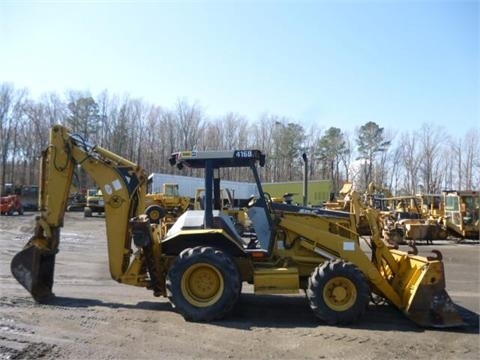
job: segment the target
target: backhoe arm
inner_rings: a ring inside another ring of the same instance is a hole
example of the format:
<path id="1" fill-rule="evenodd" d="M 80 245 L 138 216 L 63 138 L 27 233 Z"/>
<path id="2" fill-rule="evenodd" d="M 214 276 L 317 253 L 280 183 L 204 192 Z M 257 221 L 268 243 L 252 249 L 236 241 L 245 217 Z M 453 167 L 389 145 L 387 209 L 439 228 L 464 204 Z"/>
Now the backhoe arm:
<path id="1" fill-rule="evenodd" d="M 39 301 L 50 296 L 52 291 L 55 259 L 60 239 L 60 230 L 62 226 L 75 167 L 80 166 L 90 175 L 102 190 L 104 198 L 110 272 L 113 279 L 120 281 L 130 265 L 131 249 L 131 235 L 129 229 L 129 219 L 142 213 L 145 207 L 146 177 L 142 169 L 134 163 L 98 146 L 92 146 L 63 126 L 57 125 L 51 128 L 48 148 L 43 152 L 40 179 L 40 215 L 36 220 L 35 232 L 23 250 L 14 257 L 11 264 L 12 275 Z"/>

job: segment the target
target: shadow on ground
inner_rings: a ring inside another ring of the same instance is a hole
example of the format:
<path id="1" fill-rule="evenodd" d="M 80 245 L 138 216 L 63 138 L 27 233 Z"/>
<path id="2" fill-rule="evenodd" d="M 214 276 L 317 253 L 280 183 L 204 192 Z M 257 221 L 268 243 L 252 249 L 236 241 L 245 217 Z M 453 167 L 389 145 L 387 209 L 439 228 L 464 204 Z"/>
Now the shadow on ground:
<path id="1" fill-rule="evenodd" d="M 212 322 L 212 325 L 245 330 L 266 327 L 287 328 L 329 326 L 316 318 L 312 312 L 305 297 L 301 296 L 292 296 L 242 294 L 233 312 L 225 319 Z M 364 317 L 356 324 L 345 326 L 344 328 L 384 331 L 422 332 L 427 330 L 416 325 L 398 310 L 391 305 L 376 305 L 371 302 Z M 113 308 L 122 308 L 134 310 L 175 311 L 167 301 L 144 301 L 133 304 L 125 304 L 114 302 L 105 302 L 100 300 L 68 297 L 53 297 L 45 305 L 74 308 L 102 307 Z M 457 305 L 457 309 L 466 323 L 463 327 L 440 329 L 431 328 L 428 330 L 443 331 L 470 334 L 479 334 L 479 314 Z"/>

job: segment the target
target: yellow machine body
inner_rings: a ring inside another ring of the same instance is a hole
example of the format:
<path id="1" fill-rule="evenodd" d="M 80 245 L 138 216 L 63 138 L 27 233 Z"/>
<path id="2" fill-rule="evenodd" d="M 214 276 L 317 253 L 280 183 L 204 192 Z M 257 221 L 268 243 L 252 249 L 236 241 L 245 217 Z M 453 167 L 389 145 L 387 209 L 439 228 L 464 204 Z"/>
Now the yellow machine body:
<path id="1" fill-rule="evenodd" d="M 39 301 L 47 301 L 53 294 L 55 256 L 59 249 L 60 235 L 74 170 L 79 164 L 91 175 L 102 191 L 105 203 L 106 234 L 111 277 L 121 283 L 148 288 L 156 296 L 167 296 L 174 307 L 188 320 L 207 321 L 221 318 L 229 313 L 238 299 L 243 281 L 252 284 L 257 294 L 295 293 L 304 289 L 314 314 L 324 322 L 341 325 L 355 321 L 364 313 L 372 292 L 383 298 L 419 325 L 438 327 L 458 326 L 464 324 L 445 289 L 445 277 L 440 252 L 430 259 L 389 248 L 380 237 L 379 214 L 374 209 L 364 208 L 363 213 L 371 228 L 372 237 L 365 242 L 371 247 L 368 253 L 361 247 L 354 213 L 344 218 L 335 213 L 294 212 L 273 207 L 271 199 L 262 190 L 256 166 L 265 164 L 265 156 L 259 150 L 239 150 L 219 152 L 191 152 L 174 153 L 169 161 L 172 165 L 204 168 L 207 181 L 223 167 L 250 167 L 261 195 L 244 210 L 254 233 L 239 234 L 234 225 L 234 217 L 212 206 L 221 202 L 212 200 L 212 194 L 221 193 L 206 187 L 206 210 L 186 210 L 168 230 L 159 222 L 146 214 L 146 176 L 139 166 L 101 147 L 91 146 L 62 126 L 56 125 L 50 130 L 50 145 L 42 156 L 40 191 L 40 215 L 37 219 L 34 234 L 22 251 L 15 255 L 11 263 L 12 275 Z M 356 194 L 351 192 L 351 200 L 358 205 Z"/>

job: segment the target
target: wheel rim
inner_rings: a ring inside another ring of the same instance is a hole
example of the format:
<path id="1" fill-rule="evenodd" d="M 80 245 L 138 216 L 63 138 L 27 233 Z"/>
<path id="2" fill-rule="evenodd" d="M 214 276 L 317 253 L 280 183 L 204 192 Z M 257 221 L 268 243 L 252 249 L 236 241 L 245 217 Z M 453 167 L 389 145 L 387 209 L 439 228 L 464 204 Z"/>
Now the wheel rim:
<path id="1" fill-rule="evenodd" d="M 344 277 L 335 277 L 327 282 L 324 288 L 323 293 L 323 297 L 327 306 L 336 311 L 344 311 L 349 309 L 355 304 L 357 296 L 357 292 L 354 283 L 350 280 Z"/>
<path id="2" fill-rule="evenodd" d="M 154 209 L 155 210 L 150 211 L 148 215 L 149 217 L 152 221 L 156 221 L 160 219 L 160 212 L 158 210 Z"/>
<path id="3" fill-rule="evenodd" d="M 181 286 L 182 288 L 182 292 L 187 301 L 193 305 L 199 307 L 207 307 L 217 302 L 223 293 L 224 285 L 223 278 L 219 270 L 215 267 L 209 264 L 203 263 L 199 263 L 191 266 L 185 273 L 182 278 Z"/>

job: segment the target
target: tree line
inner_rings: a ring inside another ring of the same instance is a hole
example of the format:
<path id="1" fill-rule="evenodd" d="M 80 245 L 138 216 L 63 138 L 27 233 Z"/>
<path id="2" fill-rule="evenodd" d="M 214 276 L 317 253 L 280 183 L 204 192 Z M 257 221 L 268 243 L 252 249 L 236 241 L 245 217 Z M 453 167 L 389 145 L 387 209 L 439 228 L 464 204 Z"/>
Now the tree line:
<path id="1" fill-rule="evenodd" d="M 479 128 L 466 129 L 463 138 L 451 137 L 441 126 L 424 123 L 420 128 L 394 133 L 371 120 L 350 131 L 335 127 L 324 129 L 318 124 L 307 128 L 291 119 L 275 114 L 265 114 L 254 121 L 236 113 L 231 112 L 214 118 L 207 115 L 200 105 L 180 98 L 171 109 L 126 95 L 121 96 L 104 91 L 96 96 L 80 91 L 69 91 L 62 95 L 54 93 L 44 94 L 38 99 L 33 99 L 26 88 L 16 88 L 12 83 L 0 83 L 0 131 L 1 135 L 0 184 L 38 184 L 39 170 L 39 156 L 48 144 L 49 128 L 56 124 L 63 124 L 93 144 L 99 145 L 140 165 L 149 173 L 154 172 L 173 174 L 180 173 L 167 162 L 171 152 L 183 150 L 216 150 L 258 148 L 267 155 L 267 163 L 261 171 L 262 180 L 266 182 L 302 181 L 304 174 L 303 153 L 308 158 L 308 180 L 331 180 L 334 192 L 338 191 L 345 181 L 353 181 L 361 191 L 371 182 L 391 194 L 438 193 L 445 189 L 480 189 L 480 155 Z M 238 181 L 252 181 L 248 173 L 239 169 L 227 169 L 223 175 L 228 179 Z M 195 170 L 185 170 L 182 175 L 199 176 Z M 81 186 L 90 187 L 92 180 L 86 180 Z"/>

